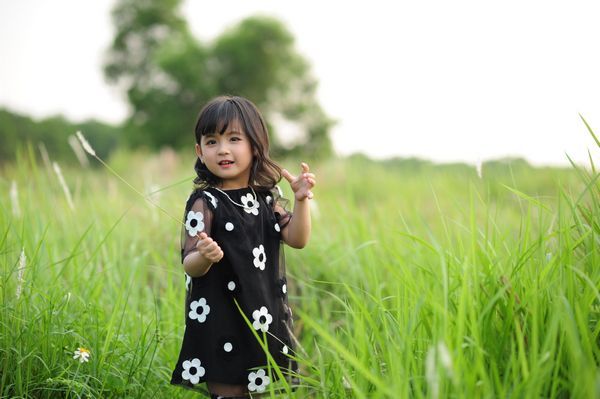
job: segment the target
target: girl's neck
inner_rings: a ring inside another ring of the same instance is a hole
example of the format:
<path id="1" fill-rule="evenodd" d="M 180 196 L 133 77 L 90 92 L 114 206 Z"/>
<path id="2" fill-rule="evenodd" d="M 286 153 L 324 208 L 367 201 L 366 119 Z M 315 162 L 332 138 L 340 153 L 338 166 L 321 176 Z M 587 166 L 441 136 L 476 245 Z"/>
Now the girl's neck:
<path id="1" fill-rule="evenodd" d="M 228 183 L 221 182 L 221 183 L 215 186 L 213 187 L 215 187 L 222 190 L 236 190 L 248 188 L 251 186 L 248 184 L 232 183 L 226 184 Z"/>

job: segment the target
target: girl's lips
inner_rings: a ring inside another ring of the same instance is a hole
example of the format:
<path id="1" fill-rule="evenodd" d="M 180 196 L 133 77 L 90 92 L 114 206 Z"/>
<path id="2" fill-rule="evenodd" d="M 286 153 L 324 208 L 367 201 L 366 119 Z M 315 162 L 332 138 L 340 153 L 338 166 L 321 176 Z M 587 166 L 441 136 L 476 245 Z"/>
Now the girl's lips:
<path id="1" fill-rule="evenodd" d="M 225 160 L 227 161 L 220 161 L 218 164 L 219 166 L 223 168 L 227 168 L 231 167 L 234 163 L 233 161 L 229 161 Z"/>

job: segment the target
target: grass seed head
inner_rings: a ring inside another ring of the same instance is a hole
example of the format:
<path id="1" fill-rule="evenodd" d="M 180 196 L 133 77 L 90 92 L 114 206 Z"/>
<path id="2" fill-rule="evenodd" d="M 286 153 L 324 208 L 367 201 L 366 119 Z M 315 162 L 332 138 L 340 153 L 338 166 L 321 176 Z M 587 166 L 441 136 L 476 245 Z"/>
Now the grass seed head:
<path id="1" fill-rule="evenodd" d="M 94 150 L 91 146 L 87 141 L 81 132 L 82 131 L 78 131 L 77 130 L 76 135 L 85 151 L 89 153 L 91 155 L 95 157 L 96 157 L 96 154 Z"/>

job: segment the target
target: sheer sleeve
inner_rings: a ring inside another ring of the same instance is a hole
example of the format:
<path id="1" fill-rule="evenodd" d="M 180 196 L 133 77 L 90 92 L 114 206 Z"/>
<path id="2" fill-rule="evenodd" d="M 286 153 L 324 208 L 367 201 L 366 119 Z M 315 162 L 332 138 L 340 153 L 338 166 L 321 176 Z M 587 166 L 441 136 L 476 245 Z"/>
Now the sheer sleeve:
<path id="1" fill-rule="evenodd" d="M 189 253 L 197 250 L 196 245 L 199 239 L 199 233 L 204 232 L 210 237 L 213 217 L 213 214 L 202 190 L 196 190 L 191 195 L 186 204 L 183 220 L 184 225 L 181 231 L 181 263 Z"/>
<path id="2" fill-rule="evenodd" d="M 272 191 L 273 199 L 273 207 L 276 219 L 281 229 L 285 228 L 290 221 L 293 214 L 288 208 L 289 206 L 289 201 L 283 197 L 283 194 L 279 186 L 275 186 L 275 187 Z"/>

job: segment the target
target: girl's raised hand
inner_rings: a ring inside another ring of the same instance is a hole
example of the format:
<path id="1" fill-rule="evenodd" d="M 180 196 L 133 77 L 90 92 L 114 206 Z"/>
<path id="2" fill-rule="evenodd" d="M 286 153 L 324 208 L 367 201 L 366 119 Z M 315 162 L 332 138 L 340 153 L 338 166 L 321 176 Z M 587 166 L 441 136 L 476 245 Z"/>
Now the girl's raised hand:
<path id="1" fill-rule="evenodd" d="M 289 182 L 292 189 L 295 195 L 296 200 L 301 201 L 307 198 L 312 200 L 313 194 L 311 190 L 315 183 L 315 176 L 313 173 L 309 173 L 309 165 L 303 162 L 301 164 L 302 169 L 302 173 L 297 176 L 293 176 L 290 172 L 285 169 L 282 170 L 282 174 L 285 179 Z"/>
<path id="2" fill-rule="evenodd" d="M 216 263 L 220 261 L 223 258 L 224 254 L 217 242 L 215 241 L 204 232 L 201 232 L 199 236 L 200 240 L 197 242 L 196 247 L 200 254 L 211 262 Z"/>

